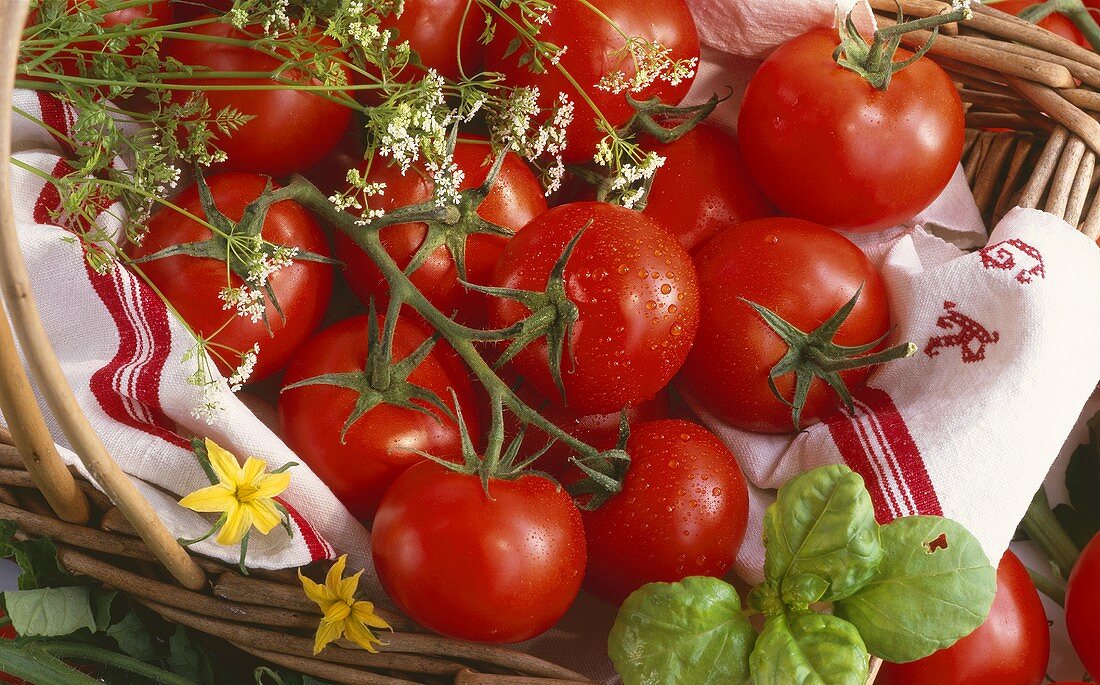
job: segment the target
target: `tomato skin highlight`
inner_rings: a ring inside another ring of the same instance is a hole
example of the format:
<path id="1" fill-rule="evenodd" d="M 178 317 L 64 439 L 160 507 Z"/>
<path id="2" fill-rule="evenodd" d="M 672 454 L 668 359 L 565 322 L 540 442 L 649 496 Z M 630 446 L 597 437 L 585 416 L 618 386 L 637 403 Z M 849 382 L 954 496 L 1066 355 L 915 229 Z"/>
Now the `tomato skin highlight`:
<path id="1" fill-rule="evenodd" d="M 863 286 L 857 304 L 833 340 L 840 345 L 853 346 L 872 342 L 889 331 L 890 321 L 886 288 L 875 267 L 857 246 L 834 231 L 799 219 L 772 218 L 746 222 L 715 237 L 695 254 L 702 302 L 699 332 L 680 376 L 684 388 L 713 415 L 743 430 L 781 434 L 794 431 L 790 407 L 776 399 L 768 384 L 769 371 L 786 353 L 789 347 L 742 298 L 772 310 L 799 329 L 810 333 L 841 308 Z M 838 395 L 822 380 L 815 377 L 802 413 L 802 427 L 812 424 L 842 406 Z M 840 373 L 852 393 L 865 382 L 872 370 L 865 368 Z M 791 399 L 794 391 L 794 375 L 789 373 L 774 380 L 782 396 Z"/>
<path id="2" fill-rule="evenodd" d="M 887 90 L 880 92 L 854 72 L 838 66 L 831 55 L 839 43 L 834 29 L 817 29 L 790 40 L 770 55 L 750 82 L 740 111 L 738 135 L 745 162 L 760 188 L 783 213 L 828 226 L 850 230 L 876 230 L 906 222 L 930 204 L 948 184 L 961 158 L 965 124 L 962 103 L 949 75 L 931 60 L 923 58 L 895 74 Z M 899 49 L 894 61 L 904 60 L 912 54 Z"/>
<path id="3" fill-rule="evenodd" d="M 340 142 L 351 119 L 352 109 L 314 93 L 299 90 L 278 89 L 274 90 L 212 90 L 204 93 L 213 113 L 229 107 L 253 118 L 227 136 L 215 134 L 213 143 L 229 156 L 220 169 L 263 173 L 278 177 L 305 171 L 319 162 Z M 163 54 L 191 66 L 227 72 L 274 72 L 282 66 L 282 61 L 250 47 L 190 39 L 167 39 L 162 50 Z M 216 22 L 182 29 L 198 37 L 248 39 L 249 35 L 227 23 Z M 274 81 L 266 78 L 203 79 L 200 72 L 188 79 L 176 79 L 178 83 L 201 85 L 270 85 Z M 318 80 L 291 69 L 283 72 L 282 77 L 314 85 L 324 85 Z M 336 45 L 330 38 L 317 37 L 318 49 L 332 50 Z M 173 91 L 173 99 L 182 103 L 189 97 L 188 91 Z M 247 27 L 253 35 L 264 35 L 261 27 Z M 351 71 L 345 68 L 347 82 L 354 81 Z M 347 60 L 346 55 L 338 54 L 339 59 Z"/>
<path id="4" fill-rule="evenodd" d="M 1100 534 L 1086 546 L 1074 567 L 1068 580 L 1066 602 L 1066 621 L 1072 644 L 1090 676 L 1095 679 L 1100 678 L 1100 617 L 1097 612 L 1100 608 Z"/>
<path id="5" fill-rule="evenodd" d="M 180 255 L 161 258 L 136 265 L 156 286 L 195 332 L 205 337 L 213 336 L 212 343 L 245 353 L 257 342 L 261 349 L 250 381 L 259 380 L 284 367 L 294 352 L 320 325 L 332 292 L 333 269 L 331 265 L 299 258 L 270 276 L 269 282 L 284 313 L 283 318 L 265 295 L 270 335 L 263 321 L 256 322 L 224 308 L 218 293 L 228 285 L 239 288 L 243 282 L 235 273 L 227 279 L 226 263 L 221 260 Z M 329 254 L 327 242 L 319 225 L 309 212 L 299 204 L 289 200 L 272 204 L 268 212 L 260 235 L 269 242 L 324 256 Z M 170 246 L 209 239 L 211 234 L 208 228 L 169 207 L 161 207 L 148 221 L 148 232 L 140 246 L 129 244 L 125 250 L 131 258 L 145 257 Z M 269 180 L 261 175 L 231 172 L 207 176 L 207 180 L 217 208 L 231 220 L 238 221 L 247 205 L 260 196 Z M 191 186 L 174 198 L 173 203 L 197 217 L 205 218 L 196 186 Z M 225 359 L 213 356 L 219 368 L 227 377 L 239 361 L 236 356 L 227 354 Z"/>
<path id="6" fill-rule="evenodd" d="M 1047 620 L 1040 598 L 1024 566 L 1011 551 L 1007 551 L 998 565 L 996 595 L 988 618 L 978 629 L 949 648 L 941 650 L 921 660 L 904 664 L 884 663 L 875 685 L 1039 685 L 1044 682 L 1050 651 L 1050 639 Z"/>
<path id="7" fill-rule="evenodd" d="M 515 232 L 546 209 L 546 201 L 538 180 L 518 155 L 509 152 L 494 185 L 476 212 L 483 219 Z M 409 278 L 430 302 L 448 316 L 457 310 L 461 322 L 474 327 L 483 327 L 487 324 L 490 296 L 467 289 L 459 283 L 454 261 L 446 247 L 441 245 Z M 368 175 L 369 182 L 387 183 L 385 193 L 371 204 L 372 208 L 389 211 L 431 200 L 434 183 L 421 166 L 402 173 L 398 166 L 385 165 L 381 160 L 376 160 Z M 370 258 L 344 232 L 336 232 L 335 244 L 336 256 L 347 265 L 344 275 L 353 292 L 365 304 L 373 297 L 377 307 L 384 309 L 388 296 L 388 286 L 381 272 Z M 480 233 L 468 236 L 466 250 L 466 277 L 469 282 L 484 285 L 491 284 L 494 267 L 509 239 L 503 236 Z M 453 160 L 465 174 L 458 190 L 474 189 L 485 181 L 495 157 L 487 143 L 460 142 L 456 145 Z M 388 226 L 380 230 L 380 238 L 387 251 L 400 267 L 405 268 L 423 243 L 428 227 L 421 222 Z"/>
<path id="8" fill-rule="evenodd" d="M 477 476 L 456 473 L 428 461 L 408 469 L 386 493 L 372 527 L 372 548 L 376 571 L 386 592 L 408 616 L 433 631 L 456 638 L 491 643 L 517 642 L 536 636 L 553 626 L 569 608 L 581 586 L 586 560 L 584 530 L 578 510 L 566 492 L 549 479 L 525 474 L 514 480 L 490 480 L 488 497 Z"/>
<path id="9" fill-rule="evenodd" d="M 650 217 L 677 237 L 683 247 L 691 252 L 722 231 L 749 220 L 774 216 L 775 210 L 756 185 L 742 160 L 736 137 L 711 124 L 701 123 L 675 141 L 662 145 L 644 137 L 641 144 L 666 159 L 653 182 L 643 214 Z"/>
<path id="10" fill-rule="evenodd" d="M 635 72 L 630 54 L 618 54 L 625 46 L 623 35 L 644 37 L 670 49 L 669 59 L 698 59 L 700 52 L 698 34 L 691 14 L 684 0 L 591 0 L 591 4 L 610 19 L 610 23 L 579 0 L 559 0 L 538 33 L 538 40 L 569 48 L 559 61 L 601 111 L 609 124 L 616 129 L 627 123 L 634 111 L 626 99 L 626 93 L 614 94 L 595 87 L 606 74 L 621 71 L 631 79 Z M 608 134 L 600 128 L 595 114 L 584 98 L 560 71 L 544 59 L 545 73 L 533 73 L 526 64 L 520 64 L 525 46 L 506 56 L 508 46 L 516 31 L 500 20 L 496 38 L 486 48 L 485 70 L 504 73 L 506 84 L 514 86 L 533 86 L 539 89 L 538 105 L 545 110 L 552 108 L 562 92 L 574 103 L 574 119 L 568 130 L 569 143 L 562 157 L 567 164 L 591 161 L 598 143 Z M 666 104 L 679 104 L 689 90 L 694 76 L 674 85 L 659 80 L 631 96 L 640 102 L 657 96 Z"/>
<path id="11" fill-rule="evenodd" d="M 550 374 L 546 338 L 533 341 L 510 364 L 545 397 L 565 406 L 577 415 L 607 414 L 650 399 L 670 381 L 689 352 L 698 322 L 699 290 L 691 258 L 671 234 L 638 212 L 602 202 L 579 202 L 553 208 L 526 225 L 509 242 L 496 268 L 495 279 L 497 286 L 543 292 L 553 267 L 574 235 L 587 225 L 565 268 L 566 293 L 580 313 L 560 365 L 567 398 L 564 404 Z M 496 297 L 491 304 L 492 327 L 507 327 L 529 316 L 529 309 L 517 302 Z"/>
<path id="12" fill-rule="evenodd" d="M 589 553 L 585 589 L 615 605 L 648 582 L 676 582 L 688 576 L 701 575 L 720 577 L 730 570 L 744 537 L 748 516 L 748 490 L 742 471 L 727 447 L 709 431 L 690 421 L 667 419 L 638 424 L 633 427 L 626 448 L 632 459 L 621 491 L 595 511 L 582 511 Z"/>
<path id="13" fill-rule="evenodd" d="M 417 451 L 456 461 L 461 457 L 460 431 L 456 422 L 436 408 L 426 406 L 430 414 L 382 403 L 368 411 L 349 428 L 344 443 L 339 439 L 344 424 L 355 408 L 357 392 L 332 385 L 314 385 L 282 390 L 278 406 L 280 433 L 287 443 L 326 484 L 355 517 L 365 521 L 373 517 L 386 490 L 409 466 L 425 459 Z M 301 348 L 285 374 L 283 387 L 321 374 L 363 371 L 367 354 L 368 317 L 360 316 L 342 321 L 322 331 Z M 453 389 L 472 436 L 479 432 L 473 386 L 456 353 L 442 340 L 409 376 L 408 381 L 433 392 L 454 412 L 454 400 L 449 392 Z M 395 331 L 392 356 L 395 362 L 407 357 L 431 334 L 416 321 L 399 317 Z M 379 316 L 379 326 L 384 326 L 384 318 Z"/>

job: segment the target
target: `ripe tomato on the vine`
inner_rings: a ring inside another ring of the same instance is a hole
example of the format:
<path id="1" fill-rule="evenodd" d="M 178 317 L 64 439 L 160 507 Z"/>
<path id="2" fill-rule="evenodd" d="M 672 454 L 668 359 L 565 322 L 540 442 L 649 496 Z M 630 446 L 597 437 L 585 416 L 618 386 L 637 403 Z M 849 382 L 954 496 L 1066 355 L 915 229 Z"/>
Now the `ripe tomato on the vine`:
<path id="1" fill-rule="evenodd" d="M 619 439 L 621 418 L 620 412 L 584 416 L 580 416 L 540 395 L 526 382 L 517 389 L 517 395 L 529 406 L 535 409 L 546 419 L 574 437 L 599 450 L 613 449 Z M 626 407 L 628 425 L 633 426 L 640 423 L 669 418 L 671 410 L 669 391 L 661 390 L 651 399 L 634 406 Z M 553 475 L 560 475 L 568 466 L 570 457 L 579 456 L 563 441 L 556 441 L 533 463 L 531 468 Z M 533 425 L 528 425 L 520 453 L 521 457 L 534 455 L 545 447 L 549 437 Z M 518 435 L 520 428 L 520 421 L 510 412 L 505 415 L 506 434 L 509 438 Z"/>
<path id="2" fill-rule="evenodd" d="M 172 79 L 178 83 L 192 85 L 202 93 L 214 114 L 229 108 L 252 118 L 227 135 L 214 130 L 213 144 L 229 156 L 222 169 L 264 173 L 279 177 L 307 170 L 321 160 L 341 140 L 351 119 L 351 108 L 317 93 L 291 89 L 248 89 L 248 86 L 270 86 L 277 81 L 262 77 L 219 78 L 202 77 L 202 70 L 225 72 L 279 72 L 280 80 L 315 86 L 324 85 L 323 81 L 296 68 L 284 69 L 283 60 L 246 45 L 214 42 L 219 39 L 244 40 L 264 35 L 262 27 L 254 26 L 242 31 L 228 23 L 215 22 L 181 29 L 190 36 L 166 39 L 161 54 L 198 69 L 192 78 Z M 307 63 L 318 53 L 326 55 L 326 63 L 349 60 L 329 37 L 313 36 L 314 54 L 302 54 L 297 60 Z M 187 90 L 174 90 L 171 95 L 174 101 L 182 103 L 193 95 Z M 241 89 L 203 90 L 204 86 L 241 86 Z M 347 83 L 352 83 L 353 75 L 349 68 L 342 67 Z"/>
<path id="3" fill-rule="evenodd" d="M 635 590 L 648 582 L 675 582 L 692 575 L 722 576 L 731 568 L 746 531 L 748 515 L 748 492 L 745 477 L 731 452 L 717 437 L 696 423 L 673 419 L 636 424 L 631 430 L 626 449 L 632 460 L 620 490 L 595 511 L 581 511 L 590 555 L 584 588 L 617 605 Z"/>
<path id="4" fill-rule="evenodd" d="M 859 74 L 838 65 L 832 56 L 840 41 L 834 29 L 818 29 L 794 38 L 773 52 L 754 75 L 747 89 L 740 112 L 738 134 L 746 165 L 764 193 L 785 213 L 835 228 L 873 230 L 895 225 L 913 217 L 932 202 L 948 184 L 961 157 L 965 124 L 962 102 L 949 74 L 925 57 L 894 74 L 886 90 L 880 92 Z M 893 60 L 907 60 L 912 54 L 899 49 Z"/>
<path id="5" fill-rule="evenodd" d="M 973 632 L 948 648 L 940 650 L 923 659 L 903 664 L 884 663 L 875 685 L 1039 685 L 1044 682 L 1051 647 L 1047 620 L 1041 601 L 1025 567 L 1011 551 L 1007 551 L 998 565 L 996 594 L 987 620 Z"/>
<path id="6" fill-rule="evenodd" d="M 1100 534 L 1086 546 L 1074 567 L 1069 578 L 1065 605 L 1067 626 L 1072 643 L 1085 668 L 1093 678 L 1100 678 L 1100 606 Z"/>
<path id="7" fill-rule="evenodd" d="M 379 26 L 380 30 L 397 29 L 396 42 L 408 41 L 411 49 L 416 52 L 424 69 L 433 69 L 446 79 L 457 81 L 464 75 L 473 76 L 478 72 L 484 57 L 485 48 L 480 39 L 485 23 L 485 13 L 478 3 L 467 0 L 417 0 L 405 3 L 399 18 L 392 15 L 383 17 Z M 415 80 L 424 76 L 425 71 L 411 65 L 401 74 L 402 79 Z M 461 69 L 459 58 L 461 53 Z"/>
<path id="8" fill-rule="evenodd" d="M 476 214 L 486 221 L 515 232 L 547 209 L 546 200 L 538 180 L 518 155 L 509 152 L 496 180 Z M 450 250 L 440 245 L 409 278 L 432 304 L 448 315 L 457 311 L 460 322 L 479 327 L 486 324 L 489 296 L 466 288 L 460 282 Z M 402 174 L 400 167 L 385 164 L 383 159 L 376 159 L 366 175 L 370 183 L 386 183 L 383 195 L 371 199 L 371 207 L 389 212 L 402 207 L 430 201 L 434 185 L 429 173 L 420 165 Z M 384 307 L 389 294 L 384 276 L 371 259 L 345 233 L 337 232 L 335 242 L 336 255 L 347 265 L 344 274 L 353 292 L 366 304 L 372 297 L 379 307 Z M 474 233 L 467 238 L 465 258 L 466 278 L 469 283 L 487 285 L 508 238 L 490 233 Z M 479 186 L 486 180 L 495 156 L 487 142 L 458 142 L 452 159 L 464 175 L 457 189 L 465 190 Z M 409 223 L 382 227 L 379 236 L 386 250 L 400 267 L 406 268 L 426 238 L 429 227 L 423 223 Z"/>
<path id="9" fill-rule="evenodd" d="M 775 211 L 752 179 L 742 159 L 736 137 L 713 125 L 701 123 L 675 141 L 665 144 L 656 143 L 644 136 L 641 141 L 644 147 L 665 158 L 665 162 L 654 178 L 643 214 L 652 218 L 676 236 L 685 249 L 693 251 L 715 235 L 742 222 L 774 215 Z"/>
<path id="10" fill-rule="evenodd" d="M 270 275 L 268 282 L 282 311 L 282 315 L 265 292 L 261 298 L 266 308 L 266 323 L 227 309 L 221 293 L 228 287 L 239 288 L 245 283 L 236 273 L 229 273 L 224 259 L 183 255 L 173 255 L 140 263 L 138 267 L 195 333 L 209 340 L 208 348 L 222 373 L 229 375 L 239 362 L 238 354 L 249 351 L 257 343 L 261 349 L 250 380 L 258 380 L 284 367 L 294 352 L 321 324 L 332 290 L 332 266 L 326 263 L 299 258 Z M 322 256 L 328 255 L 328 246 L 320 226 L 310 213 L 296 202 L 287 200 L 270 205 L 260 235 L 268 243 Z M 168 206 L 155 212 L 148 222 L 148 231 L 140 245 L 130 244 L 125 250 L 131 258 L 140 259 L 170 247 L 211 239 L 211 229 Z M 233 222 L 240 221 L 246 206 L 259 197 L 270 180 L 260 175 L 232 172 L 206 177 L 217 209 Z M 172 200 L 175 205 L 201 219 L 207 218 L 196 186 L 190 186 Z"/>
<path id="11" fill-rule="evenodd" d="M 412 619 L 431 630 L 456 638 L 491 643 L 519 642 L 540 634 L 557 622 L 571 605 L 581 585 L 586 562 L 584 530 L 578 510 L 566 491 L 551 480 L 535 475 L 521 475 L 511 480 L 489 479 L 487 492 L 478 475 L 453 472 L 433 462 L 413 465 L 387 490 L 372 527 L 372 553 L 378 576 L 389 597 Z"/>
<path id="12" fill-rule="evenodd" d="M 615 130 L 628 122 L 634 111 L 626 99 L 626 92 L 616 93 L 597 87 L 603 77 L 621 72 L 629 82 L 637 73 L 624 36 L 639 37 L 668 49 L 668 59 L 676 61 L 698 59 L 700 50 L 697 32 L 691 13 L 683 0 L 559 0 L 541 24 L 536 39 L 565 49 L 556 65 L 547 57 L 540 58 L 542 71 L 533 71 L 529 56 L 530 45 L 518 38 L 514 29 L 498 18 L 497 36 L 486 48 L 486 70 L 504 74 L 507 85 L 538 87 L 538 104 L 545 112 L 553 107 L 561 92 L 574 104 L 573 122 L 568 129 L 568 145 L 562 158 L 569 164 L 591 161 L 598 143 L 608 134 L 592 107 L 596 107 L 608 125 Z M 659 79 L 629 95 L 642 102 L 656 96 L 667 104 L 678 105 L 690 88 L 694 75 L 693 69 L 691 75 L 672 83 Z M 582 89 L 584 96 L 570 83 L 570 77 Z M 521 10 L 514 8 L 508 11 L 515 15 Z M 521 40 L 517 49 L 512 40 Z"/>
<path id="13" fill-rule="evenodd" d="M 787 353 L 789 346 L 746 301 L 766 307 L 803 332 L 810 333 L 837 312 L 863 287 L 853 309 L 833 340 L 839 345 L 856 346 L 873 342 L 888 332 L 890 321 L 886 288 L 874 265 L 855 244 L 832 230 L 793 218 L 770 218 L 747 222 L 718 235 L 695 253 L 702 299 L 699 332 L 681 374 L 684 387 L 707 411 L 741 429 L 779 434 L 794 431 L 791 407 L 778 399 L 768 384 L 769 372 Z M 801 428 L 834 411 L 841 404 L 837 393 L 820 378 L 813 378 L 801 416 Z M 868 368 L 841 371 L 840 376 L 850 390 L 863 384 L 871 372 Z M 790 401 L 796 386 L 793 372 L 774 378 L 778 391 Z"/>
<path id="14" fill-rule="evenodd" d="M 566 339 L 560 365 L 565 394 L 564 402 L 552 376 L 547 338 L 541 337 L 527 345 L 510 364 L 546 398 L 564 405 L 577 415 L 606 414 L 647 401 L 666 385 L 684 361 L 695 337 L 699 311 L 699 291 L 692 259 L 671 234 L 638 212 L 602 202 L 581 202 L 555 207 L 531 221 L 510 240 L 495 269 L 496 286 L 542 293 L 572 237 L 584 229 L 564 269 L 564 292 L 577 309 L 578 317 Z M 530 310 L 518 301 L 497 297 L 492 300 L 491 321 L 494 327 L 507 327 L 530 316 Z"/>
<path id="15" fill-rule="evenodd" d="M 460 431 L 455 419 L 421 399 L 410 400 L 426 411 L 420 411 L 383 402 L 368 410 L 343 432 L 346 423 L 355 411 L 360 392 L 339 385 L 319 384 L 288 388 L 293 384 L 325 374 L 346 374 L 364 371 L 368 355 L 368 316 L 356 316 L 327 328 L 302 346 L 285 374 L 278 407 L 280 434 L 353 515 L 362 520 L 371 519 L 388 487 L 411 465 L 424 460 L 420 452 L 447 459 L 458 459 L 461 454 Z M 461 361 L 447 343 L 440 341 L 406 378 L 408 382 L 432 392 L 454 412 L 453 391 L 471 434 L 478 435 L 475 390 Z M 399 363 L 429 338 L 429 332 L 414 320 L 399 317 L 392 342 L 392 360 Z"/>

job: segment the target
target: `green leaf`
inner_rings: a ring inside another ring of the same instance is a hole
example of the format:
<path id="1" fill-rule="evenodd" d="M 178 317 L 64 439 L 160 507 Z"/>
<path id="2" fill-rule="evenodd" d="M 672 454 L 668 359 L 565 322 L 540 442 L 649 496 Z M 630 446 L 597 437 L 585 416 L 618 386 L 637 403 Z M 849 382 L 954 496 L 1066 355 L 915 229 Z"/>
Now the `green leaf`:
<path id="1" fill-rule="evenodd" d="M 853 594 L 871 578 L 882 557 L 878 526 L 870 497 L 860 476 L 843 465 L 830 465 L 811 470 L 791 480 L 779 489 L 777 500 L 767 510 L 764 517 L 765 577 L 777 584 L 784 602 L 790 606 L 803 609 L 814 601 L 835 601 Z"/>
<path id="2" fill-rule="evenodd" d="M 1090 433 L 1090 442 L 1079 446 L 1075 449 L 1067 466 L 1065 477 L 1065 481 L 1070 501 L 1069 505 L 1061 504 L 1054 508 L 1055 515 L 1071 535 L 1078 546 L 1083 548 L 1100 530 L 1100 438 L 1097 434 L 1096 422 L 1100 419 L 1099 415 L 1089 421 Z"/>
<path id="3" fill-rule="evenodd" d="M 96 624 L 91 605 L 89 588 L 85 587 L 62 587 L 14 591 L 3 593 L 7 612 L 18 634 L 25 637 L 42 636 L 52 637 L 68 635 L 84 628 L 95 632 Z"/>
<path id="4" fill-rule="evenodd" d="M 77 578 L 60 567 L 57 560 L 55 544 L 48 538 L 25 540 L 16 540 L 17 525 L 11 520 L 0 520 L 0 557 L 11 557 L 20 567 L 22 572 L 18 579 L 19 590 L 27 590 L 70 585 L 90 584 L 87 580 Z"/>
<path id="5" fill-rule="evenodd" d="M 105 632 L 112 622 L 112 605 L 119 592 L 100 587 L 93 587 L 90 591 L 90 599 L 96 626 L 95 632 Z"/>
<path id="6" fill-rule="evenodd" d="M 166 660 L 167 668 L 173 673 L 194 681 L 200 685 L 215 685 L 215 677 L 209 658 L 188 629 L 182 626 L 177 626 L 168 643 L 170 652 Z"/>
<path id="7" fill-rule="evenodd" d="M 980 626 L 988 614 L 996 587 L 996 572 L 978 542 L 962 525 L 948 519 L 929 516 L 915 516 L 898 519 L 882 527 L 881 534 L 885 557 L 874 579 L 856 594 L 834 605 L 835 612 L 858 628 L 872 654 L 892 662 L 907 662 L 922 658 L 939 649 L 948 647 Z"/>
<path id="8" fill-rule="evenodd" d="M 609 655 L 625 685 L 662 685 L 666 683 L 690 683 L 694 685 L 752 685 L 747 666 L 747 658 L 755 638 L 755 632 L 744 615 L 737 592 L 732 586 L 718 579 L 706 577 L 689 577 L 678 583 L 650 583 L 630 595 L 622 605 L 608 639 Z"/>
<path id="9" fill-rule="evenodd" d="M 754 685 L 865 685 L 868 677 L 869 657 L 864 643 L 855 627 L 844 620 L 826 614 L 808 613 L 769 616 L 749 659 Z"/>
<path id="10" fill-rule="evenodd" d="M 108 627 L 106 634 L 117 642 L 120 651 L 137 659 L 150 662 L 162 657 L 162 653 L 155 642 L 149 630 L 134 611 L 129 611 L 122 620 Z"/>

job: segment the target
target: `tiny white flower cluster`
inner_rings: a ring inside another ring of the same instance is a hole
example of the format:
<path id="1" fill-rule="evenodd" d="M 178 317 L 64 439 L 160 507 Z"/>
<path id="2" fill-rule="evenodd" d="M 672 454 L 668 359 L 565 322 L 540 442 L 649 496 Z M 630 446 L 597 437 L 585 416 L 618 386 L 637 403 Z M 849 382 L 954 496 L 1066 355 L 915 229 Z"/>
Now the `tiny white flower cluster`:
<path id="1" fill-rule="evenodd" d="M 252 323 L 258 323 L 263 320 L 265 309 L 265 298 L 262 290 L 252 288 L 243 284 L 239 287 L 224 287 L 219 293 L 219 297 L 223 302 L 223 310 L 235 310 L 238 316 L 249 318 Z"/>
<path id="2" fill-rule="evenodd" d="M 465 172 L 458 167 L 451 155 L 447 155 L 440 163 L 429 162 L 426 167 L 433 181 L 433 198 L 436 205 L 442 208 L 448 204 L 458 204 L 460 187 L 465 177 Z"/>
<path id="3" fill-rule="evenodd" d="M 444 91 L 445 81 L 434 69 L 429 69 L 427 74 L 408 100 L 389 110 L 391 117 L 379 139 L 379 155 L 390 157 L 399 164 L 403 174 L 419 159 L 422 150 L 428 151 L 431 156 L 442 157 L 446 148 L 446 129 L 452 123 L 454 115 L 452 110 L 440 116 L 440 109 L 445 103 Z"/>
<path id="4" fill-rule="evenodd" d="M 198 404 L 191 412 L 193 418 L 204 422 L 208 425 L 212 424 L 216 415 L 226 409 L 222 401 L 229 387 L 225 380 L 221 378 L 213 379 L 209 377 L 205 364 L 200 363 L 198 369 L 186 379 L 189 384 L 200 388 L 201 394 Z M 196 353 L 205 354 L 201 349 Z"/>
<path id="5" fill-rule="evenodd" d="M 612 179 L 610 190 L 618 196 L 622 205 L 630 210 L 633 206 L 646 195 L 646 184 L 651 180 L 657 171 L 665 163 L 665 158 L 650 150 L 640 164 L 626 164 L 620 167 Z"/>
<path id="6" fill-rule="evenodd" d="M 274 0 L 270 11 L 264 17 L 261 22 L 265 35 L 270 35 L 273 28 L 280 30 L 288 30 L 290 27 L 290 20 L 287 11 L 289 4 L 289 0 Z"/>
<path id="7" fill-rule="evenodd" d="M 251 349 L 242 354 L 240 364 L 235 370 L 228 380 L 228 385 L 231 392 L 235 393 L 239 392 L 251 376 L 258 359 L 260 348 L 259 343 L 255 343 Z"/>
<path id="8" fill-rule="evenodd" d="M 532 162 L 545 154 L 554 160 L 545 173 L 546 194 L 550 195 L 559 188 L 565 169 L 561 156 L 567 145 L 566 132 L 574 117 L 574 104 L 565 93 L 560 93 L 553 109 L 553 117 L 532 129 L 532 120 L 542 111 L 537 102 L 540 94 L 538 87 L 522 87 L 514 89 L 511 96 L 490 123 L 495 133 L 495 137 Z"/>
<path id="9" fill-rule="evenodd" d="M 633 77 L 620 70 L 613 71 L 604 75 L 596 85 L 598 89 L 618 94 L 627 91 L 636 94 L 659 80 L 674 86 L 694 76 L 698 61 L 696 57 L 680 60 L 673 60 L 670 56 L 672 50 L 660 44 L 640 37 L 630 37 L 622 50 L 630 55 L 634 68 Z"/>
<path id="10" fill-rule="evenodd" d="M 338 210 L 344 211 L 350 209 L 360 211 L 360 218 L 355 222 L 359 225 L 367 225 L 372 221 L 385 215 L 385 209 L 371 209 L 367 203 L 369 198 L 383 195 L 387 186 L 385 182 L 368 182 L 366 178 L 358 168 L 354 167 L 348 170 L 345 178 L 349 186 L 346 190 L 337 192 L 328 198 Z"/>
<path id="11" fill-rule="evenodd" d="M 278 245 L 269 254 L 262 249 L 256 250 L 248 265 L 246 280 L 255 288 L 262 288 L 274 273 L 292 264 L 294 259 L 299 254 L 299 248 Z"/>

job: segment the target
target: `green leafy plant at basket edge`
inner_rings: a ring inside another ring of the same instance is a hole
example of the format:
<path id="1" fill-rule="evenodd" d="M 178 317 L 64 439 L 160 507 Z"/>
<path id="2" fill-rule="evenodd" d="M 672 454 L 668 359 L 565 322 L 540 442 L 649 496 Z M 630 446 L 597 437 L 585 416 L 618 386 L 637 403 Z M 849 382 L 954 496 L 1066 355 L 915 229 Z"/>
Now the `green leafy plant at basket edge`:
<path id="1" fill-rule="evenodd" d="M 917 659 L 950 645 L 980 625 L 988 614 L 996 586 L 994 569 L 975 538 L 961 525 L 943 517 L 919 516 L 900 518 L 886 525 L 877 524 L 863 480 L 845 466 L 833 465 L 810 470 L 786 483 L 764 516 L 765 580 L 750 591 L 745 609 L 734 587 L 718 579 L 694 577 L 675 583 L 652 583 L 639 589 L 623 603 L 609 638 L 609 654 L 625 685 L 657 685 L 722 683 L 764 685 L 861 685 L 866 682 L 870 654 L 897 662 Z M 753 613 L 765 615 L 764 627 L 759 636 L 748 620 Z M 835 616 L 815 610 L 831 604 Z"/>
<path id="2" fill-rule="evenodd" d="M 1061 503 L 1053 507 L 1053 513 L 1077 546 L 1082 549 L 1095 536 L 1100 533 L 1100 412 L 1088 421 L 1089 441 L 1078 446 L 1072 454 L 1065 475 L 1065 482 L 1069 497 L 1069 504 Z"/>

